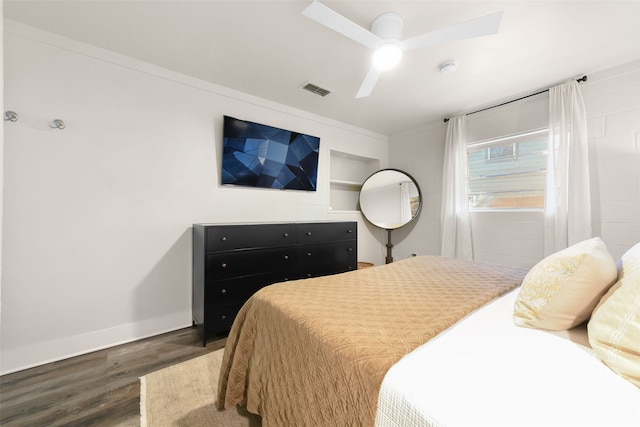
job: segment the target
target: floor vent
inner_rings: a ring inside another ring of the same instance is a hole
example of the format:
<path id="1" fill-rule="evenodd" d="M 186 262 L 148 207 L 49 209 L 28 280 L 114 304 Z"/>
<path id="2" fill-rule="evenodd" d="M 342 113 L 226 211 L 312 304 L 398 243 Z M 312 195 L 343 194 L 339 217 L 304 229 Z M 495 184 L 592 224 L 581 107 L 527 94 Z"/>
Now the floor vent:
<path id="1" fill-rule="evenodd" d="M 323 97 L 327 96 L 331 92 L 328 90 L 320 87 L 312 83 L 307 82 L 307 83 L 302 86 L 302 90 L 303 89 L 316 95 Z"/>

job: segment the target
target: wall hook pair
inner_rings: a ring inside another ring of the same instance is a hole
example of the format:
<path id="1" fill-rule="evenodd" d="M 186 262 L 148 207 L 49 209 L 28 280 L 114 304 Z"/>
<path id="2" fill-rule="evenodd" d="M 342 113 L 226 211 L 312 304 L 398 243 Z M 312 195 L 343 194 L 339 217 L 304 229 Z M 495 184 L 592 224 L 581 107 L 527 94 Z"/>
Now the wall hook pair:
<path id="1" fill-rule="evenodd" d="M 64 129 L 66 126 L 64 122 L 60 119 L 54 119 L 53 121 L 48 123 L 49 127 L 56 129 Z M 18 115 L 16 112 L 12 111 L 6 111 L 4 116 L 4 120 L 6 121 L 17 122 L 18 120 Z"/>

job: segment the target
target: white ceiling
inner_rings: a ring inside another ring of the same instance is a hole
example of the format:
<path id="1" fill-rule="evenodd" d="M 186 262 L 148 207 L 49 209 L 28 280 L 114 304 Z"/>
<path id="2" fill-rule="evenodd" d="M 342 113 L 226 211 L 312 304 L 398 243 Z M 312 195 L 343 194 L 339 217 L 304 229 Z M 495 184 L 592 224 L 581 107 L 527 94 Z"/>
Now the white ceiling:
<path id="1" fill-rule="evenodd" d="M 228 1 L 210 0 L 136 1 L 110 0 L 44 1 L 4 0 L 5 17 L 224 86 L 387 135 L 436 121 L 455 113 L 464 112 L 546 88 L 559 82 L 640 58 L 640 1 L 328 1 L 321 2 L 367 29 L 374 18 L 384 12 L 399 12 L 404 18 L 404 39 L 500 10 L 504 11 L 500 32 L 495 35 L 406 51 L 399 66 L 381 76 L 370 98 L 353 99 L 370 66 L 370 50 L 300 14 L 312 0 L 268 1 Z M 332 94 L 322 98 L 299 89 L 307 81 L 331 90 Z M 448 60 L 458 61 L 458 71 L 449 75 L 439 74 L 438 65 Z"/>

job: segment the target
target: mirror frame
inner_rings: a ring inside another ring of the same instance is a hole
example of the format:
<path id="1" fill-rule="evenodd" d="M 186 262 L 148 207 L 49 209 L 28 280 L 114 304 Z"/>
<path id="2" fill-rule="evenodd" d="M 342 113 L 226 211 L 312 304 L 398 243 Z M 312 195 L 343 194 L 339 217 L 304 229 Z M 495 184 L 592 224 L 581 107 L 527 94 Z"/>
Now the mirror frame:
<path id="1" fill-rule="evenodd" d="M 358 201 L 359 203 L 360 210 L 365 219 L 371 224 L 379 228 L 387 230 L 393 230 L 401 228 L 414 221 L 419 215 L 422 209 L 423 199 L 420 187 L 414 177 L 402 170 L 393 168 L 386 168 L 377 171 L 368 176 L 364 181 L 361 188 Z M 419 202 L 418 207 L 415 213 L 410 220 L 399 226 L 398 227 L 388 228 L 381 226 L 373 222 L 367 215 L 365 211 L 362 207 L 362 190 L 369 179 L 376 175 L 386 171 L 391 171 L 400 173 L 406 176 L 412 181 L 416 188 L 418 192 Z"/>
<path id="2" fill-rule="evenodd" d="M 401 228 L 416 220 L 421 211 L 423 203 L 423 196 L 420 187 L 414 177 L 402 170 L 393 168 L 385 168 L 375 172 L 365 179 L 362 185 L 359 196 L 359 203 L 360 211 L 365 219 L 374 226 L 387 231 L 387 241 L 386 245 L 387 251 L 385 263 L 388 264 L 393 262 L 391 237 L 391 233 L 393 230 Z M 408 177 L 414 184 L 418 192 L 419 202 L 417 210 L 410 220 L 397 227 L 389 228 L 382 227 L 371 221 L 362 208 L 361 198 L 362 196 L 362 190 L 369 179 L 377 174 L 386 171 L 392 171 L 400 173 Z"/>

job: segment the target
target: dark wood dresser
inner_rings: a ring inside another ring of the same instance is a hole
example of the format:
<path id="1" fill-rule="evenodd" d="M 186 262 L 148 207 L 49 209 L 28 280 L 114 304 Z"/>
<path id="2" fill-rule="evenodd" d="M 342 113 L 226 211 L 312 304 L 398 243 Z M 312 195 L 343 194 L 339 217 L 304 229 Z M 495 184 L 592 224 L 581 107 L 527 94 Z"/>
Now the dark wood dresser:
<path id="1" fill-rule="evenodd" d="M 306 222 L 302 223 L 237 224 L 193 224 L 193 281 L 192 312 L 194 325 L 201 326 L 203 347 L 209 336 L 229 331 L 237 313 L 246 300 L 260 288 L 277 282 L 339 273 L 357 269 L 357 222 Z"/>

